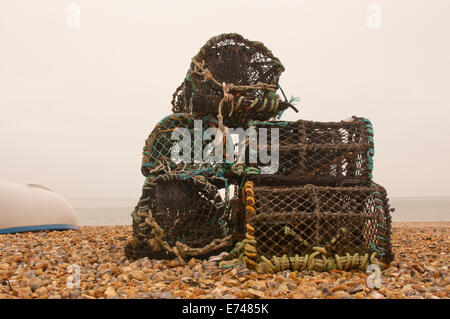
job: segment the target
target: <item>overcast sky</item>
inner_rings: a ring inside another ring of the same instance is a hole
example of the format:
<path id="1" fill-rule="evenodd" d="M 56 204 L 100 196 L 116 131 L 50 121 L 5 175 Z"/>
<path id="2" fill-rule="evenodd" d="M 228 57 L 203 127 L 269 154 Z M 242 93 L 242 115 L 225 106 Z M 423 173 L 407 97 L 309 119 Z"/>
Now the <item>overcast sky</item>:
<path id="1" fill-rule="evenodd" d="M 282 119 L 293 120 L 337 121 L 356 115 L 371 118 L 375 131 L 375 158 L 374 179 L 388 189 L 390 196 L 450 196 L 450 127 L 448 123 L 450 112 L 450 6 L 449 0 L 329 1 L 242 1 L 134 1 L 79 0 L 75 1 L 47 0 L 33 1 L 9 0 L 0 2 L 0 180 L 42 184 L 70 198 L 138 198 L 144 178 L 140 172 L 141 154 L 145 139 L 159 120 L 170 112 L 172 93 L 184 78 L 191 59 L 208 38 L 221 33 L 238 32 L 248 39 L 262 41 L 286 66 L 280 82 L 286 94 L 301 97 L 300 113 L 286 112 Z M 67 26 L 67 5 L 76 3 L 81 9 L 80 29 L 72 29 Z M 381 27 L 373 29 L 367 27 L 368 7 L 372 2 L 380 7 Z"/>

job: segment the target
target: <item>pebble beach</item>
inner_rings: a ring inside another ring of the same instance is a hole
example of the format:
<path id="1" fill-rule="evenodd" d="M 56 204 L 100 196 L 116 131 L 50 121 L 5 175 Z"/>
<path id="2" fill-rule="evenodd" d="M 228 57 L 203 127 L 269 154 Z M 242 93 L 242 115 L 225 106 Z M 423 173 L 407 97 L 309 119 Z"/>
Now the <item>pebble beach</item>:
<path id="1" fill-rule="evenodd" d="M 242 266 L 224 269 L 218 267 L 217 262 L 204 260 L 190 259 L 184 267 L 176 260 L 153 260 L 146 258 L 131 263 L 124 257 L 124 246 L 131 237 L 131 226 L 84 226 L 75 231 L 32 232 L 0 235 L 0 299 L 15 298 L 63 299 L 126 298 L 162 298 L 166 299 L 219 298 L 233 299 L 238 298 L 283 298 L 302 299 L 306 298 L 357 299 L 413 298 L 424 299 L 447 299 L 450 293 L 449 265 L 450 261 L 450 222 L 395 222 L 393 226 L 392 236 L 395 258 L 390 267 L 382 272 L 379 288 L 367 284 L 369 275 L 360 271 L 345 272 L 337 270 L 323 273 L 311 271 L 295 272 L 287 271 L 275 274 L 259 274 Z"/>

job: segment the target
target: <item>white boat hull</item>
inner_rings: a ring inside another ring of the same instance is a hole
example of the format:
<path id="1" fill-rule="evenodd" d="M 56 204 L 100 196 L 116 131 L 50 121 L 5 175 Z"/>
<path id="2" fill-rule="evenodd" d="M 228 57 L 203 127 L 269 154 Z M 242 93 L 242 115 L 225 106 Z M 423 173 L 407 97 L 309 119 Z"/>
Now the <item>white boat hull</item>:
<path id="1" fill-rule="evenodd" d="M 30 231 L 57 230 L 78 229 L 78 222 L 76 213 L 70 204 L 66 199 L 42 186 L 31 184 L 23 184 L 0 181 L 0 234 Z"/>

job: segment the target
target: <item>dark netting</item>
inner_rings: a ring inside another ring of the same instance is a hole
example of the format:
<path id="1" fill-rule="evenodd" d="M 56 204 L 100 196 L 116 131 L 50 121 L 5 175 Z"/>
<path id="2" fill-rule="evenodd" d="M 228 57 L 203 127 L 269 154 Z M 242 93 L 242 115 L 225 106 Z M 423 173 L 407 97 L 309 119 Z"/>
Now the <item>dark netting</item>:
<path id="1" fill-rule="evenodd" d="M 133 259 L 144 257 L 157 258 L 172 258 L 176 256 L 183 260 L 190 257 L 207 257 L 232 246 L 232 237 L 230 227 L 230 211 L 228 207 L 228 198 L 222 199 L 217 188 L 210 181 L 219 178 L 212 174 L 205 176 L 200 175 L 190 176 L 187 172 L 178 174 L 174 173 L 149 176 L 144 184 L 142 197 L 132 214 L 133 220 L 133 240 L 127 244 L 125 251 L 128 258 Z"/>
<path id="2" fill-rule="evenodd" d="M 173 98 L 171 103 L 172 105 L 172 109 L 173 113 L 189 113 L 189 108 L 185 107 L 184 92 L 184 84 L 182 83 L 176 90 L 173 95 Z"/>
<path id="3" fill-rule="evenodd" d="M 277 92 L 279 78 L 284 69 L 280 61 L 260 42 L 250 41 L 235 33 L 218 35 L 210 39 L 193 59 L 190 68 L 184 81 L 173 94 L 172 107 L 173 113 L 186 112 L 197 114 L 210 114 L 222 116 L 224 125 L 234 127 L 241 126 L 249 120 L 267 120 L 275 116 L 291 105 L 285 101 L 281 101 Z"/>
<path id="4" fill-rule="evenodd" d="M 296 185 L 312 183 L 318 185 L 340 186 L 345 185 L 358 185 L 371 183 L 372 175 L 374 150 L 373 129 L 370 120 L 354 117 L 350 120 L 338 122 L 317 122 L 300 120 L 295 122 L 272 121 L 268 122 L 250 122 L 257 130 L 259 136 L 261 136 L 261 129 L 267 129 L 267 143 L 259 145 L 258 149 L 259 155 L 263 149 L 270 155 L 272 134 L 271 129 L 278 128 L 279 140 L 279 165 L 270 168 L 265 164 L 258 163 L 260 168 L 266 166 L 266 170 L 257 175 L 252 175 L 251 179 L 259 185 Z"/>
<path id="5" fill-rule="evenodd" d="M 243 187 L 243 200 L 246 212 L 247 234 L 244 243 L 245 260 L 248 265 L 262 272 L 273 272 L 286 269 L 297 270 L 311 269 L 320 270 L 366 268 L 371 262 L 384 266 L 393 259 L 390 236 L 391 224 L 390 209 L 385 189 L 379 185 L 348 187 L 333 187 L 308 185 L 302 186 L 256 186 L 250 181 Z"/>

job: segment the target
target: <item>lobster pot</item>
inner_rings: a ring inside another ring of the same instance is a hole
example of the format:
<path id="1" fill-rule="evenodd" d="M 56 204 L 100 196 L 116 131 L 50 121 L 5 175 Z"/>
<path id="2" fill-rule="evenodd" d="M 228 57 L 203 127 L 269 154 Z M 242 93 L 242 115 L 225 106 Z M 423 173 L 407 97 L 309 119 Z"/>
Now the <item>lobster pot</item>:
<path id="1" fill-rule="evenodd" d="M 202 47 L 197 55 L 193 58 L 185 79 L 173 94 L 172 107 L 173 113 L 186 112 L 197 114 L 223 114 L 223 121 L 226 126 L 237 127 L 251 119 L 267 120 L 288 107 L 289 103 L 283 102 L 276 93 L 280 75 L 285 70 L 280 61 L 262 43 L 247 40 L 238 34 L 223 34 L 212 38 Z"/>
<path id="2" fill-rule="evenodd" d="M 125 251 L 128 258 L 133 259 L 144 257 L 155 258 L 172 258 L 176 256 L 182 259 L 192 257 L 204 258 L 221 251 L 232 245 L 229 224 L 229 210 L 225 202 L 219 194 L 218 190 L 206 177 L 197 175 L 186 179 L 183 175 L 167 174 L 147 179 L 143 189 L 142 197 L 131 215 L 133 219 L 133 238 L 127 245 Z"/>
<path id="3" fill-rule="evenodd" d="M 262 133 L 261 129 L 266 129 L 267 135 L 267 145 L 259 144 L 258 152 L 265 149 L 270 154 L 273 129 L 278 129 L 279 139 L 279 165 L 272 168 L 267 167 L 260 175 L 254 175 L 250 178 L 259 185 L 300 185 L 309 184 L 334 186 L 355 185 L 369 185 L 372 178 L 374 148 L 373 129 L 370 120 L 354 117 L 350 120 L 338 122 L 317 122 L 300 120 L 295 122 L 283 122 L 279 121 L 265 122 L 252 122 L 251 124 L 257 129 L 258 135 Z M 260 168 L 266 165 L 259 163 Z"/>
<path id="4" fill-rule="evenodd" d="M 272 267 L 276 267 L 266 260 L 274 260 L 278 267 L 284 257 L 286 262 L 284 268 L 292 268 L 293 263 L 297 262 L 297 270 L 303 270 L 311 266 L 311 257 L 315 254 L 320 261 L 308 269 L 321 270 L 359 268 L 367 267 L 370 262 L 369 257 L 374 257 L 381 263 L 388 263 L 393 259 L 390 236 L 391 224 L 390 210 L 385 188 L 373 183 L 370 187 L 333 187 L 308 185 L 302 186 L 275 187 L 257 186 L 253 188 L 254 200 L 249 201 L 254 204 L 254 210 L 247 209 L 247 238 L 252 238 L 250 248 L 246 250 L 250 259 L 249 263 L 255 266 L 263 260 Z M 244 197 L 244 202 L 248 201 L 248 197 Z"/>
<path id="5" fill-rule="evenodd" d="M 209 116 L 198 119 L 189 114 L 182 113 L 170 115 L 159 121 L 145 142 L 143 150 L 142 163 L 141 169 L 142 173 L 145 177 L 160 171 L 164 168 L 166 171 L 196 169 L 212 166 L 204 162 L 198 163 L 194 163 L 194 152 L 197 146 L 202 150 L 212 141 L 208 140 L 202 138 L 205 130 L 209 128 L 217 128 L 217 120 Z M 176 162 L 172 157 L 172 152 L 174 151 L 181 155 L 184 149 L 188 150 L 188 154 L 189 162 Z M 177 129 L 183 129 L 185 133 L 181 132 L 173 138 L 173 135 Z M 195 119 L 202 125 L 195 126 Z M 201 138 L 195 138 L 196 134 Z M 186 137 L 181 134 L 187 134 Z"/>

